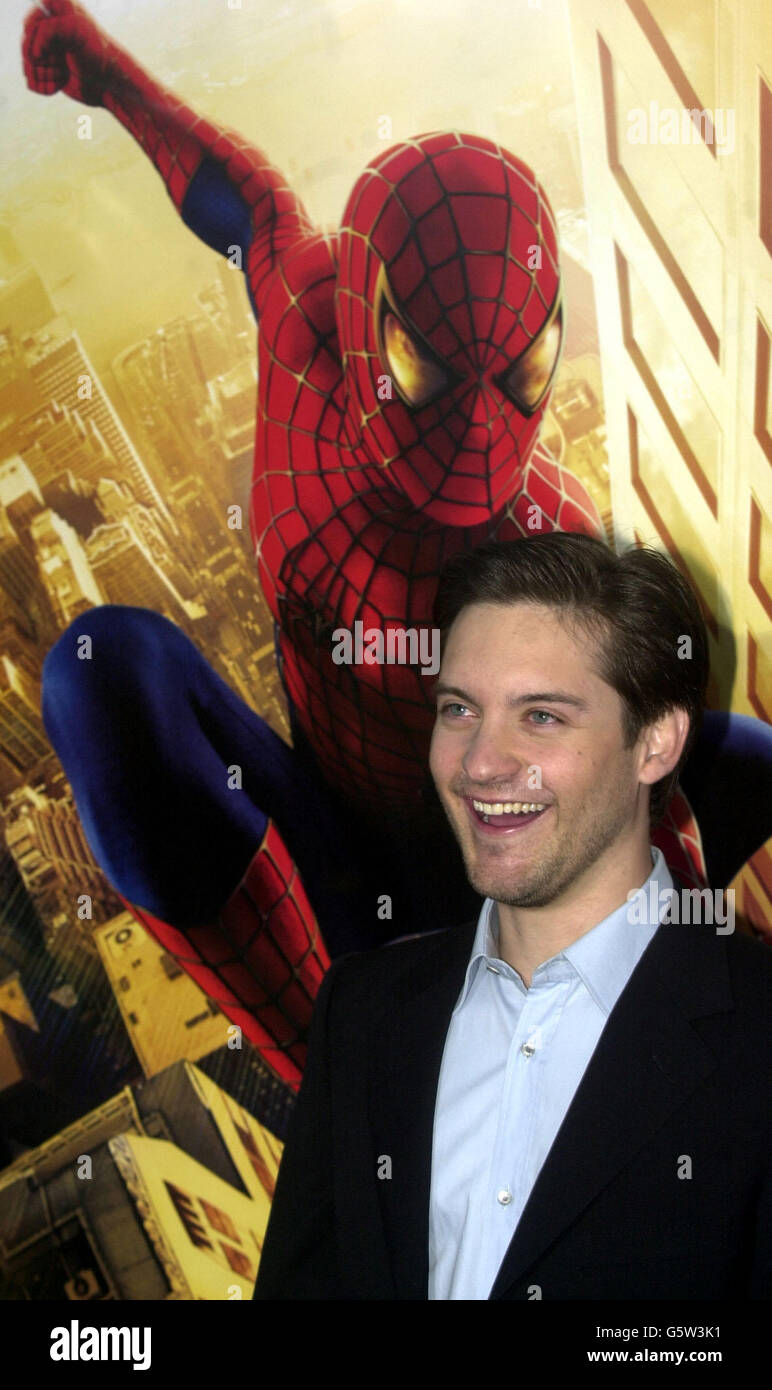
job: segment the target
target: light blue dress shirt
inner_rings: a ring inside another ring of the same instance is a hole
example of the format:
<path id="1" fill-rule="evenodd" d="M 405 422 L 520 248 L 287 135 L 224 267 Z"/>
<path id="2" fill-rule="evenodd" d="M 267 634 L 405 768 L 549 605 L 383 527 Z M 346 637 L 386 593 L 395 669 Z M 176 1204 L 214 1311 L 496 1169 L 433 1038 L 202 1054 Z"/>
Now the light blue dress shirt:
<path id="1" fill-rule="evenodd" d="M 487 1300 L 524 1207 L 613 1008 L 659 924 L 658 893 L 674 885 L 660 850 L 652 847 L 654 866 L 645 886 L 645 910 L 628 914 L 627 902 L 577 940 L 535 969 L 528 989 L 516 971 L 499 957 L 497 911 L 493 899 L 484 900 L 463 987 L 451 1017 L 442 1059 L 435 1109 L 431 1174 L 428 1296 L 430 1300 Z"/>

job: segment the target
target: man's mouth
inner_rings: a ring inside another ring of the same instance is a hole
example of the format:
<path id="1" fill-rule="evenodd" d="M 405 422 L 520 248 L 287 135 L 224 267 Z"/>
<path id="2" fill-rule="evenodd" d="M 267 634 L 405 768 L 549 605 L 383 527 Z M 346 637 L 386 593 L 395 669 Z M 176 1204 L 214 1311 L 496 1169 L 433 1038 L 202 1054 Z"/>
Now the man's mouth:
<path id="1" fill-rule="evenodd" d="M 538 819 L 548 808 L 547 803 L 535 802 L 505 801 L 489 802 L 476 799 L 465 798 L 474 820 L 478 825 L 489 827 L 492 832 L 498 831 L 523 829 Z"/>

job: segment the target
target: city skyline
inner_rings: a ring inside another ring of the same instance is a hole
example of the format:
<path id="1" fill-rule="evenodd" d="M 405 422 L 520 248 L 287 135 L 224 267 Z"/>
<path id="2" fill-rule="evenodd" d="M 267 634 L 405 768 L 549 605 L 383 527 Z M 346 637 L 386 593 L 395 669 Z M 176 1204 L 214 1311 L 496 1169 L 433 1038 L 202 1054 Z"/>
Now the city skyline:
<path id="1" fill-rule="evenodd" d="M 245 371 L 254 388 L 253 352 L 248 320 L 215 271 L 186 316 L 158 326 L 151 339 L 125 345 L 122 364 L 151 355 L 153 371 L 187 386 L 170 407 L 163 392 L 143 394 L 125 374 L 127 428 L 76 333 L 6 233 L 3 242 L 6 275 L 0 283 L 2 358 L 0 433 L 0 810 L 3 855 L 16 867 L 17 888 L 39 919 L 47 953 L 33 965 L 22 952 L 0 963 L 0 1111 L 6 1157 L 48 1128 L 54 1131 L 77 1104 L 58 1066 L 68 1066 L 81 1087 L 80 1106 L 99 1099 L 100 1091 L 73 1066 L 65 1032 L 83 1052 L 82 1026 L 94 1027 L 93 1003 L 101 996 L 102 1022 L 90 1044 L 102 1057 L 102 1091 L 114 1077 L 135 1073 L 142 1058 L 156 1057 L 149 1074 L 178 1057 L 211 1055 L 212 1065 L 227 1046 L 227 1020 L 214 1018 L 205 997 L 189 977 L 160 970 L 154 988 L 158 1002 L 140 1045 L 120 980 L 113 981 L 99 943 L 118 934 L 129 915 L 93 858 L 64 775 L 46 737 L 40 710 L 40 675 L 45 652 L 72 620 L 99 604 L 121 601 L 151 607 L 180 624 L 243 699 L 259 702 L 280 731 L 287 732 L 275 668 L 264 660 L 273 629 L 254 576 L 248 539 L 226 526 L 234 472 L 245 489 L 251 462 L 254 421 L 245 433 L 243 407 L 227 412 L 215 391 Z M 281 1132 L 289 1103 L 285 1089 L 276 1082 L 272 1124 Z M 2 905 L 11 930 L 19 915 L 8 896 Z M 58 1085 L 65 1105 L 52 1105 L 48 1085 Z M 162 955 L 134 922 L 152 958 Z M 15 993 L 27 1002 L 26 1012 L 8 1003 Z"/>

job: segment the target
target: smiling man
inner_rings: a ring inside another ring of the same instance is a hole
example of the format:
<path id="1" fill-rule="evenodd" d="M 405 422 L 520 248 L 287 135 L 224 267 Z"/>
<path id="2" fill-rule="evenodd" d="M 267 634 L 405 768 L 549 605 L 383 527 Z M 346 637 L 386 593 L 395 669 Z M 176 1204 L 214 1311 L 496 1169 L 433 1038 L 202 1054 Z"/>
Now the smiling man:
<path id="1" fill-rule="evenodd" d="M 708 675 L 708 638 L 695 596 L 673 565 L 653 551 L 632 549 L 619 557 L 590 537 L 557 533 L 522 542 L 488 544 L 445 569 L 434 614 L 443 639 L 430 763 L 437 792 L 461 848 L 469 880 L 484 900 L 476 923 L 337 960 L 325 978 L 314 1013 L 308 1065 L 284 1155 L 256 1289 L 256 1299 L 426 1299 L 435 1300 L 765 1298 L 772 1296 L 772 1050 L 768 1025 L 772 995 L 772 959 L 767 948 L 748 938 L 719 935 L 711 924 L 671 925 L 630 911 L 630 899 L 656 904 L 675 886 L 661 853 L 650 845 L 650 826 L 664 808 L 697 731 Z"/>

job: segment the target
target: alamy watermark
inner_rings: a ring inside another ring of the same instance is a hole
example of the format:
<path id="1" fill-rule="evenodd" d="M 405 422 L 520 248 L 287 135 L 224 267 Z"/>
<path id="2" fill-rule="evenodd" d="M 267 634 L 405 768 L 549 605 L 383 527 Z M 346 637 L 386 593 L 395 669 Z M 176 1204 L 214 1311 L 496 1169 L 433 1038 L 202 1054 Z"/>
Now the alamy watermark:
<path id="1" fill-rule="evenodd" d="M 384 631 L 378 628 L 365 628 L 363 622 L 356 620 L 352 629 L 336 628 L 332 634 L 332 659 L 335 665 L 376 665 L 393 664 L 421 666 L 423 675 L 435 675 L 440 669 L 440 630 L 436 628 L 390 628 Z"/>
<path id="2" fill-rule="evenodd" d="M 704 143 L 715 148 L 718 155 L 733 154 L 735 147 L 735 109 L 717 109 L 661 107 L 656 100 L 651 100 L 646 107 L 634 107 L 627 110 L 627 141 L 632 144 L 663 145 L 683 145 Z"/>
<path id="3" fill-rule="evenodd" d="M 711 889 L 661 888 L 652 879 L 648 885 L 628 893 L 627 921 L 632 925 L 651 924 L 658 922 L 666 924 L 706 924 L 715 925 L 717 935 L 732 934 L 735 929 L 735 890 Z"/>
<path id="4" fill-rule="evenodd" d="M 72 1319 L 68 1325 L 55 1326 L 51 1331 L 50 1358 L 54 1361 L 131 1361 L 134 1370 L 147 1370 L 151 1364 L 151 1327 L 105 1326 L 81 1326 L 77 1319 Z"/>

